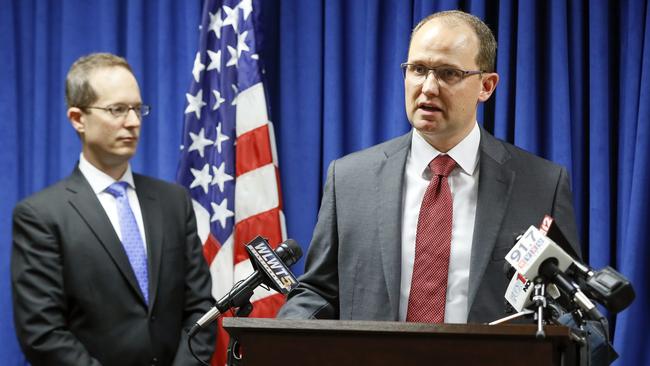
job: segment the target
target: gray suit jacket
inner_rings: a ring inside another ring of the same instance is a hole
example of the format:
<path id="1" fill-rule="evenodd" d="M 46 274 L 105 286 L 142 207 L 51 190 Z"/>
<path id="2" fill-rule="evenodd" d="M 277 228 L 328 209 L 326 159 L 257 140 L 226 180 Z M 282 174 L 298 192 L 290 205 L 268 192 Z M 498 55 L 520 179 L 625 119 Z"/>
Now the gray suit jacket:
<path id="1" fill-rule="evenodd" d="M 370 320 L 399 320 L 402 202 L 406 159 L 410 149 L 411 133 L 331 162 L 317 223 L 306 261 L 306 271 L 300 279 L 301 283 L 289 296 L 288 300 L 277 316 L 283 318 L 302 318 Z M 573 246 L 578 249 L 578 242 L 568 176 L 565 169 L 495 138 L 481 129 L 478 198 L 469 275 L 468 322 L 487 322 L 503 316 L 505 311 L 504 297 L 507 281 L 503 271 L 504 256 L 514 244 L 515 235 L 532 225 L 538 225 L 545 213 L 553 216 Z"/>
<path id="2" fill-rule="evenodd" d="M 14 316 L 17 335 L 23 351 L 32 365 L 189 365 L 198 364 L 189 353 L 184 328 L 189 328 L 212 304 L 210 276 L 196 231 L 196 225 L 190 198 L 182 187 L 136 174 L 134 178 L 146 233 L 149 275 L 149 304 L 145 302 L 124 249 L 97 197 L 79 170 L 75 169 L 68 178 L 20 202 L 14 210 L 13 225 L 14 242 L 11 263 Z M 214 328 L 199 333 L 193 342 L 195 351 L 206 361 L 214 349 Z"/>

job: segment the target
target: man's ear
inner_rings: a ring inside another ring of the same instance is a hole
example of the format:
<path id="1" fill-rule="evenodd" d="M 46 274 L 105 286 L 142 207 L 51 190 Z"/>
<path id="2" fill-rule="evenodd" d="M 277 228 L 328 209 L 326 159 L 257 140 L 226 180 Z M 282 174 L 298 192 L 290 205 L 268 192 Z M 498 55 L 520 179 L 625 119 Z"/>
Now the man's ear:
<path id="1" fill-rule="evenodd" d="M 482 85 L 481 83 L 482 88 L 479 94 L 479 101 L 484 102 L 488 100 L 495 90 L 499 80 L 499 75 L 496 73 L 484 73 L 482 77 Z"/>
<path id="2" fill-rule="evenodd" d="M 85 118 L 82 116 L 84 115 L 81 109 L 77 107 L 70 107 L 67 112 L 67 116 L 72 126 L 77 132 L 81 136 L 85 131 Z"/>

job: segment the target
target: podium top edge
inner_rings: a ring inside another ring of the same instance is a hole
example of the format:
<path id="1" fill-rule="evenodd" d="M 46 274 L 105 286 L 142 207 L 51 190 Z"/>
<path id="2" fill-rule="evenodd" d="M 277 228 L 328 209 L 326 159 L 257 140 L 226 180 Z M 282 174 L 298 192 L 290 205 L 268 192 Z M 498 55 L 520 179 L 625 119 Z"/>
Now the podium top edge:
<path id="1" fill-rule="evenodd" d="M 441 324 L 415 323 L 388 321 L 361 321 L 339 320 L 303 320 L 224 317 L 223 326 L 229 331 L 237 329 L 253 331 L 258 330 L 296 332 L 324 332 L 328 331 L 337 332 L 362 333 L 411 333 L 418 334 L 423 333 L 438 334 L 446 336 L 490 335 L 535 337 L 537 326 L 532 324 L 501 324 L 497 325 L 475 324 Z M 548 325 L 544 327 L 547 337 L 569 337 L 570 329 L 564 326 Z"/>

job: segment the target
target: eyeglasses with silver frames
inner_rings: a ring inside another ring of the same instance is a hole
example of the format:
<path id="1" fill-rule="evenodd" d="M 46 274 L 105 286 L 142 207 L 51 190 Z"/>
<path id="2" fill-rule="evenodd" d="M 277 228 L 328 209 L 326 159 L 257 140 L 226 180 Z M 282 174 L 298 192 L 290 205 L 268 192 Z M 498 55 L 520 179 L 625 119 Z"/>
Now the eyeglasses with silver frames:
<path id="1" fill-rule="evenodd" d="M 476 75 L 480 75 L 485 71 L 477 70 L 463 70 L 447 66 L 430 67 L 417 63 L 402 63 L 400 66 L 403 71 L 404 78 L 415 83 L 423 83 L 431 72 L 438 81 L 450 86 L 458 83 L 469 76 Z"/>
<path id="2" fill-rule="evenodd" d="M 151 110 L 151 106 L 145 104 L 133 106 L 127 104 L 120 103 L 112 105 L 105 107 L 93 106 L 79 107 L 82 109 L 96 109 L 103 110 L 109 112 L 113 116 L 117 118 L 121 118 L 126 116 L 130 110 L 133 110 L 138 118 L 140 118 L 149 114 Z"/>

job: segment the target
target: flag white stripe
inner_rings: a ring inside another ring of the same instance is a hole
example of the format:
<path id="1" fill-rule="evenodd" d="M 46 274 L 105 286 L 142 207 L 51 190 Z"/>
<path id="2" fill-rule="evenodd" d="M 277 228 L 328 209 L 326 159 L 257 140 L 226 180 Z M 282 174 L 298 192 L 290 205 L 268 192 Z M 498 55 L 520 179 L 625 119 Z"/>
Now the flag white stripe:
<path id="1" fill-rule="evenodd" d="M 213 260 L 210 264 L 210 272 L 212 280 L 212 294 L 215 300 L 219 299 L 225 295 L 234 285 L 236 277 L 234 276 L 233 265 L 234 258 L 233 251 L 233 236 L 232 234 L 222 246 Z"/>
<path id="2" fill-rule="evenodd" d="M 258 83 L 239 93 L 237 97 L 236 112 L 236 133 L 237 137 L 249 131 L 267 124 L 269 119 L 267 112 L 266 100 L 262 83 Z"/>
<path id="3" fill-rule="evenodd" d="M 283 240 L 286 240 L 287 236 L 286 225 L 286 221 L 285 216 L 282 210 L 279 211 L 279 216 L 281 228 L 282 236 Z"/>
<path id="4" fill-rule="evenodd" d="M 268 124 L 269 137 L 270 145 L 272 156 L 273 164 L 277 167 L 279 167 L 277 152 L 275 135 L 273 122 L 269 121 Z"/>
<path id="5" fill-rule="evenodd" d="M 235 189 L 235 221 L 239 222 L 257 214 L 279 207 L 279 199 L 276 174 L 276 169 L 274 164 L 268 164 L 248 172 L 237 177 L 237 183 Z"/>
<path id="6" fill-rule="evenodd" d="M 192 203 L 196 219 L 197 228 L 197 232 L 201 242 L 203 244 L 205 243 L 210 233 L 210 213 L 196 200 L 192 199 Z"/>

